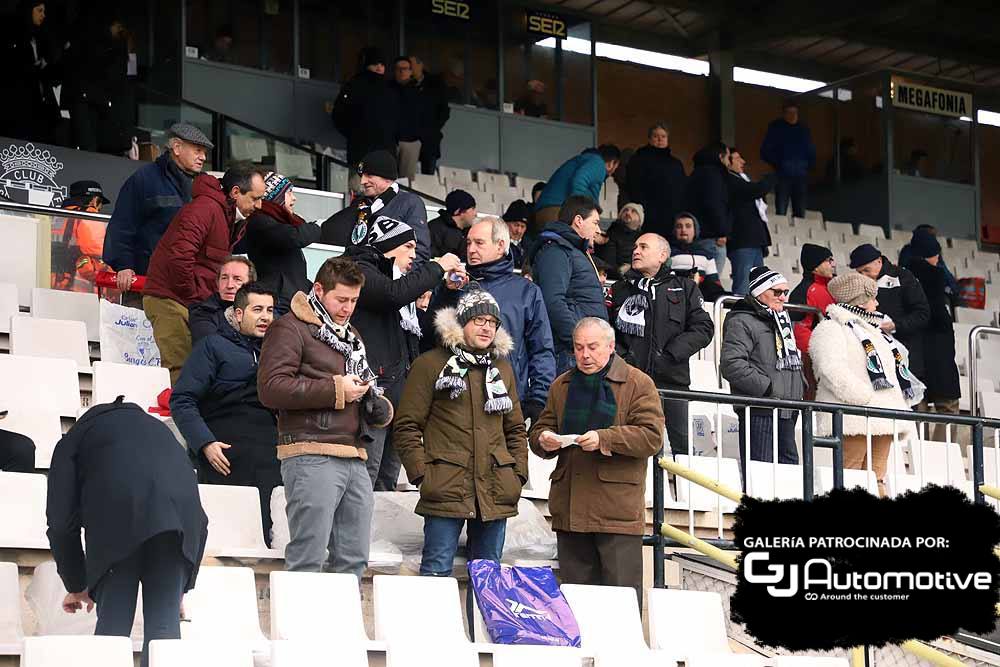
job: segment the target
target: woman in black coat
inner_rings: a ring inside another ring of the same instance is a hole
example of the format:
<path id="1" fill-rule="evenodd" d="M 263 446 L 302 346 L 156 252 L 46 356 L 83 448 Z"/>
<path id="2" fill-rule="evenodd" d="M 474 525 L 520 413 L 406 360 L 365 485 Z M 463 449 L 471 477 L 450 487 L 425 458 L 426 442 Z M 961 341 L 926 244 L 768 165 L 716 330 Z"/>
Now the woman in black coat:
<path id="1" fill-rule="evenodd" d="M 18 5 L 16 15 L 5 21 L 0 38 L 0 60 L 4 67 L 4 90 L 6 103 L 0 106 L 0 135 L 13 138 L 52 143 L 55 126 L 61 119 L 52 86 L 58 77 L 48 34 L 44 27 L 46 2 L 36 0 L 22 0 Z"/>
<path id="2" fill-rule="evenodd" d="M 261 208 L 248 219 L 246 234 L 243 242 L 251 261 L 255 265 L 259 282 L 273 290 L 278 296 L 275 318 L 289 311 L 290 299 L 299 291 L 310 293 L 313 278 L 307 275 L 307 264 L 302 249 L 320 240 L 321 230 L 319 225 L 306 222 L 293 211 L 296 199 L 289 179 L 275 172 L 268 172 L 265 178 L 265 196 L 261 203 Z"/>
<path id="3" fill-rule="evenodd" d="M 656 233 L 668 239 L 672 236 L 674 215 L 681 210 L 686 176 L 682 162 L 672 155 L 669 145 L 669 134 L 666 125 L 658 124 L 650 128 L 648 135 L 649 143 L 636 151 L 629 161 L 627 169 L 626 186 L 630 201 L 638 203 L 644 207 L 645 219 L 642 232 Z"/>

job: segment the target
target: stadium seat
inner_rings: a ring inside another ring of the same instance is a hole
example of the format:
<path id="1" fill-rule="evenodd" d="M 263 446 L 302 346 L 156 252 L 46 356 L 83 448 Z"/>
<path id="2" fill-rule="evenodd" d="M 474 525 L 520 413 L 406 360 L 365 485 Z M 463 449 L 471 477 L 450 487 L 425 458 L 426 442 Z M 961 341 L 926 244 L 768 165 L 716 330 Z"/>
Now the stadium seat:
<path id="1" fill-rule="evenodd" d="M 40 275 L 44 275 L 48 281 L 49 261 L 44 262 L 44 268 L 39 260 L 40 236 L 49 234 L 49 228 L 37 219 L 31 217 L 0 214 L 0 238 L 4 239 L 5 258 L 17 258 L 17 261 L 0 261 L 0 282 L 17 285 L 17 301 L 20 306 L 31 307 L 31 291 L 39 282 Z"/>
<path id="2" fill-rule="evenodd" d="M 437 641 L 438 637 L 431 636 L 424 636 L 422 641 L 414 637 L 411 641 L 394 643 L 389 646 L 387 664 L 393 667 L 427 667 L 431 665 L 435 667 L 478 667 L 480 663 L 478 654 L 475 648 L 470 644 L 449 643 Z M 417 577 L 399 577 L 403 578 L 419 578 Z"/>
<path id="3" fill-rule="evenodd" d="M 17 286 L 12 283 L 0 283 L 0 335 L 0 340 L 3 344 L 0 349 L 9 349 L 10 318 L 15 315 L 19 314 Z"/>
<path id="4" fill-rule="evenodd" d="M 699 360 L 693 358 L 689 360 L 689 365 L 691 381 L 691 390 L 696 391 L 705 391 L 714 392 L 718 391 L 718 370 L 716 366 L 712 361 L 704 360 Z"/>
<path id="5" fill-rule="evenodd" d="M 366 649 L 364 644 L 338 641 L 333 643 L 326 637 L 318 636 L 309 641 L 296 641 L 280 640 L 271 642 L 271 667 L 316 667 L 322 665 L 335 665 L 339 667 L 368 667 L 369 663 Z M 326 606 L 323 613 L 329 611 L 330 607 Z M 329 625 L 323 630 L 330 630 Z"/>
<path id="6" fill-rule="evenodd" d="M 558 462 L 558 458 L 544 459 L 529 451 L 528 456 L 528 464 L 529 480 L 527 488 L 522 490 L 522 494 L 525 498 L 541 500 L 547 500 L 551 484 L 550 477 Z"/>
<path id="7" fill-rule="evenodd" d="M 19 408 L 12 411 L 0 423 L 1 429 L 21 434 L 31 438 L 35 446 L 35 467 L 39 469 L 45 469 L 49 468 L 54 448 L 63 436 L 60 416 L 51 411 L 50 406 L 42 405 L 33 410 Z"/>
<path id="8" fill-rule="evenodd" d="M 801 465 L 789 464 L 774 464 L 762 461 L 749 461 L 747 493 L 754 497 L 762 499 L 803 499 L 803 474 Z"/>
<path id="9" fill-rule="evenodd" d="M 737 490 L 741 489 L 739 460 L 733 458 L 679 455 L 674 459 L 680 464 L 720 482 L 731 489 Z M 731 500 L 718 495 L 712 491 L 683 479 L 678 478 L 676 482 L 678 502 L 684 510 L 690 505 L 695 511 L 714 511 L 721 505 L 722 513 L 733 513 L 738 505 Z"/>
<path id="10" fill-rule="evenodd" d="M 497 645 L 493 652 L 493 667 L 580 667 L 584 655 L 580 650 L 569 647 L 551 646 L 509 645 Z"/>
<path id="11" fill-rule="evenodd" d="M 0 489 L 4 489 L 0 496 L 0 514 L 3 518 L 0 522 L 0 548 L 31 549 L 49 550 L 49 543 L 46 535 L 47 525 L 45 510 L 46 506 L 47 482 L 45 475 L 37 474 L 4 472 L 0 471 Z"/>
<path id="12" fill-rule="evenodd" d="M 0 409 L 7 409 L 13 414 L 15 409 L 36 410 L 40 404 L 63 417 L 77 418 L 81 405 L 78 367 L 72 360 L 38 357 L 10 354 L 0 356 Z M 24 378 L 32 378 L 32 382 L 24 382 Z"/>
<path id="13" fill-rule="evenodd" d="M 652 648 L 664 650 L 685 660 L 690 656 L 701 654 L 731 654 L 727 636 L 722 597 L 716 592 L 654 588 L 647 591 L 650 644 Z"/>
<path id="14" fill-rule="evenodd" d="M 445 166 L 441 165 L 438 169 L 438 174 L 442 183 L 447 185 L 448 181 L 456 184 L 461 183 L 466 185 L 470 185 L 474 183 L 471 171 L 469 169 Z"/>
<path id="15" fill-rule="evenodd" d="M 24 635 L 21 616 L 22 596 L 19 583 L 18 567 L 16 563 L 8 562 L 0 562 L 0 655 L 17 655 L 21 654 Z"/>
<path id="16" fill-rule="evenodd" d="M 849 662 L 847 658 L 838 657 L 802 656 L 776 656 L 774 659 L 774 667 L 849 667 Z"/>
<path id="17" fill-rule="evenodd" d="M 645 504 L 646 508 L 651 508 L 654 506 L 653 499 L 653 491 L 654 487 L 653 478 L 653 468 L 659 465 L 657 457 L 650 457 L 649 465 L 647 466 L 645 496 Z M 664 470 L 664 507 L 667 509 L 687 509 L 686 505 L 682 505 L 678 500 L 674 498 L 672 488 L 667 479 L 668 473 Z"/>
<path id="18" fill-rule="evenodd" d="M 864 488 L 870 493 L 877 495 L 878 491 L 877 479 L 874 472 L 870 473 L 866 470 L 844 469 L 844 487 L 848 489 L 855 488 Z M 820 494 L 827 493 L 833 489 L 833 467 L 816 465 L 815 469 L 814 478 L 815 493 Z M 890 454 L 890 463 L 892 458 Z"/>
<path id="19" fill-rule="evenodd" d="M 129 639 L 125 637 L 91 636 L 42 636 L 25 638 L 20 667 L 65 667 L 70 664 L 76 667 L 133 667 L 132 645 Z"/>
<path id="20" fill-rule="evenodd" d="M 120 395 L 124 395 L 127 402 L 135 403 L 144 410 L 157 404 L 157 396 L 165 389 L 171 387 L 168 369 L 150 366 L 146 367 L 126 364 L 98 361 L 93 365 L 93 392 L 91 405 L 112 402 Z"/>
<path id="21" fill-rule="evenodd" d="M 693 656 L 685 662 L 685 667 L 764 667 L 767 663 L 763 657 L 753 654 L 733 654 L 722 656 L 715 654 Z"/>
<path id="22" fill-rule="evenodd" d="M 254 570 L 244 567 L 224 567 L 202 566 L 199 572 L 195 587 L 184 596 L 184 610 L 187 622 L 181 624 L 182 638 L 210 641 L 224 638 L 228 641 L 245 643 L 257 654 L 268 655 L 270 650 L 267 640 L 260 629 Z"/>
<path id="23" fill-rule="evenodd" d="M 376 575 L 373 579 L 375 631 L 377 640 L 387 642 L 391 655 L 395 644 L 416 645 L 427 642 L 427 638 L 434 638 L 433 646 L 441 647 L 449 645 L 470 645 L 464 627 L 457 580 L 450 577 L 431 577 Z M 412 605 L 415 600 L 420 601 L 418 614 Z M 391 664 L 398 665 L 394 657 Z"/>
<path id="24" fill-rule="evenodd" d="M 266 548 L 263 537 L 263 525 L 260 509 L 259 491 L 254 487 L 199 484 L 199 491 L 201 502 L 209 521 L 207 544 L 205 550 L 205 555 L 256 558 L 283 558 L 281 551 Z"/>
<path id="25" fill-rule="evenodd" d="M 483 190 L 488 191 L 493 191 L 500 190 L 511 187 L 509 175 L 482 171 L 477 171 L 475 174 L 476 182 L 479 183 Z"/>
<path id="26" fill-rule="evenodd" d="M 356 644 L 374 650 L 385 650 L 384 645 L 375 646 L 369 640 L 364 626 L 358 578 L 351 574 L 288 572 L 275 570 L 270 573 L 270 635 L 272 640 L 313 641 L 318 638 L 346 645 Z"/>
<path id="27" fill-rule="evenodd" d="M 194 667 L 200 665 L 211 665 L 211 667 L 253 667 L 254 663 L 253 653 L 249 645 L 227 642 L 225 636 L 217 638 L 202 640 L 179 639 L 151 641 L 149 645 L 149 667 Z"/>
<path id="28" fill-rule="evenodd" d="M 31 313 L 32 317 L 49 319 L 81 321 L 86 325 L 87 340 L 96 342 L 99 340 L 100 326 L 100 309 L 98 297 L 93 293 L 86 293 L 40 288 L 33 288 L 32 293 L 32 300 Z"/>
<path id="29" fill-rule="evenodd" d="M 863 238 L 864 242 L 872 242 L 877 244 L 878 242 L 886 239 L 885 231 L 881 226 L 865 224 L 859 224 L 858 228 L 857 237 Z"/>
<path id="30" fill-rule="evenodd" d="M 84 323 L 78 321 L 49 319 L 21 316 L 11 317 L 11 353 L 15 355 L 67 359 L 75 362 L 80 370 L 90 371 L 91 366 L 86 327 Z"/>
<path id="31" fill-rule="evenodd" d="M 564 584 L 560 587 L 576 619 L 581 635 L 582 648 L 589 653 L 599 653 L 606 649 L 648 650 L 643 634 L 641 617 L 635 590 L 628 587 Z"/>
<path id="32" fill-rule="evenodd" d="M 956 322 L 963 324 L 970 324 L 974 326 L 993 326 L 997 315 L 991 310 L 959 307 L 955 309 L 955 316 Z"/>
<path id="33" fill-rule="evenodd" d="M 980 398 L 981 402 L 980 407 L 980 414 L 992 418 L 1000 418 L 1000 393 L 994 391 L 992 392 L 982 391 Z"/>

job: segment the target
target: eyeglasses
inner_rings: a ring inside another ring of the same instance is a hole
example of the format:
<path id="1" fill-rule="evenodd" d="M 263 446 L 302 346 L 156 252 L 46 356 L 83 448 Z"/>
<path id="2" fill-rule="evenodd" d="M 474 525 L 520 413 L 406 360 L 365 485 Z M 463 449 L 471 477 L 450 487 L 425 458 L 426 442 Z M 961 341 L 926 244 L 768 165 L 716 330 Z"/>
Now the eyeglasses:
<path id="1" fill-rule="evenodd" d="M 790 294 L 790 290 L 786 289 L 782 290 L 776 289 L 771 289 L 772 294 L 776 297 L 788 296 Z"/>
<path id="2" fill-rule="evenodd" d="M 472 321 L 475 326 L 481 327 L 489 325 L 494 329 L 498 329 L 500 323 L 495 319 L 489 317 L 480 316 L 472 318 Z"/>

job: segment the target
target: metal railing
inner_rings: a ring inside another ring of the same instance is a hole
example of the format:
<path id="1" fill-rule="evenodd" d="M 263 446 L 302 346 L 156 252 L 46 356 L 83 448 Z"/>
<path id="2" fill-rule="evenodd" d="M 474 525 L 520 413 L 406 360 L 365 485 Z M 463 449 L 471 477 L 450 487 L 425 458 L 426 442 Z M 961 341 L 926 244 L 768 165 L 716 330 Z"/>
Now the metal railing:
<path id="1" fill-rule="evenodd" d="M 995 336 L 1000 335 L 1000 328 L 987 326 L 976 326 L 970 332 L 968 344 L 968 358 L 967 362 L 969 370 L 969 383 L 970 413 L 973 415 L 978 415 L 980 411 L 980 407 L 978 399 L 979 388 L 978 387 L 978 374 L 979 342 L 981 337 L 986 336 Z"/>

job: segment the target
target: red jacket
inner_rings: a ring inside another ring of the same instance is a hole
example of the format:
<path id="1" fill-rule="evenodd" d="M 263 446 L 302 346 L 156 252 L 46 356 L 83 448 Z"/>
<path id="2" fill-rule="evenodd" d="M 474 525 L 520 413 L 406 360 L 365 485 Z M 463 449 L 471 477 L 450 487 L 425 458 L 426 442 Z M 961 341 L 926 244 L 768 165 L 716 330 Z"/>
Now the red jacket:
<path id="1" fill-rule="evenodd" d="M 235 203 L 227 198 L 218 179 L 205 173 L 195 178 L 192 190 L 192 201 L 181 208 L 170 224 L 156 247 L 149 264 L 144 294 L 176 301 L 186 306 L 205 300 L 216 291 L 218 271 L 225 258 L 229 256 L 245 231 L 245 221 L 235 222 Z"/>
<path id="2" fill-rule="evenodd" d="M 816 308 L 825 315 L 828 306 L 834 304 L 835 301 L 828 290 L 827 286 L 831 279 L 816 275 L 806 293 L 806 304 Z M 803 353 L 808 351 L 810 338 L 813 330 L 818 323 L 814 314 L 805 314 L 803 319 L 795 323 L 793 330 L 797 348 Z"/>

